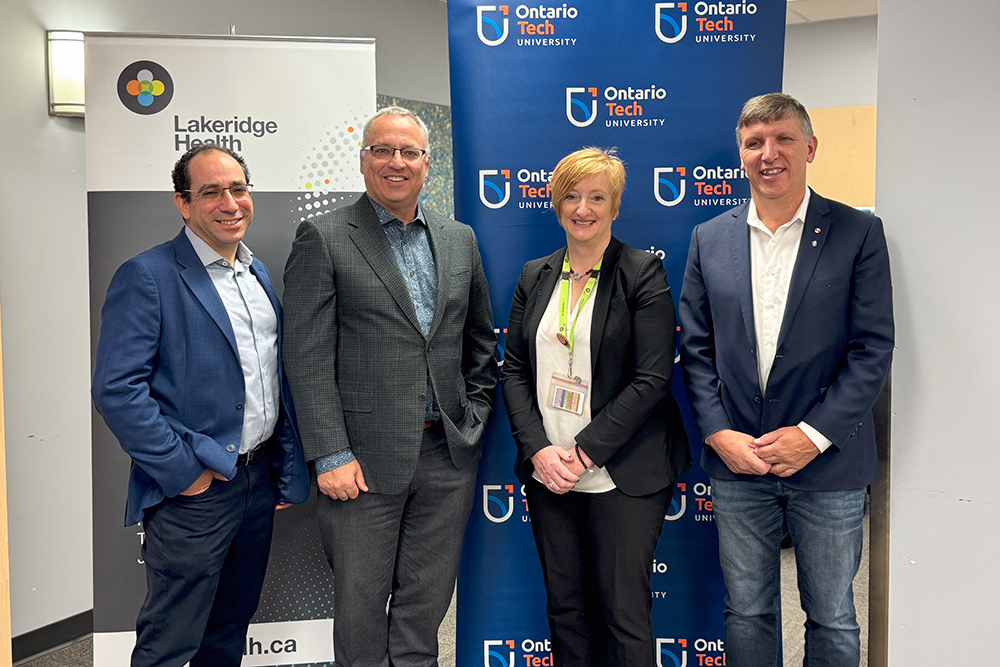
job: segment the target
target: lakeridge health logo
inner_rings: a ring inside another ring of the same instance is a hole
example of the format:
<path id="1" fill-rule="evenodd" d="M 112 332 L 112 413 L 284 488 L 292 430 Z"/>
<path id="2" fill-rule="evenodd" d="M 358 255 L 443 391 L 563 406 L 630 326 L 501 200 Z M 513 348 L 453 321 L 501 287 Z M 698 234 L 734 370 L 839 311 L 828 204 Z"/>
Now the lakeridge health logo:
<path id="1" fill-rule="evenodd" d="M 687 27 L 687 2 L 654 3 L 654 23 L 656 35 L 661 41 L 671 44 L 680 41 L 686 33 Z M 679 14 L 676 10 L 680 10 Z"/>
<path id="2" fill-rule="evenodd" d="M 506 40 L 509 31 L 508 6 L 502 5 L 498 6 L 477 6 L 477 29 L 479 39 L 488 46 L 498 46 Z M 499 19 L 502 13 L 502 29 L 495 19 Z"/>
<path id="3" fill-rule="evenodd" d="M 677 167 L 676 170 L 672 167 L 658 167 L 654 169 L 654 195 L 657 202 L 664 206 L 670 207 L 678 204 L 684 199 L 685 193 L 685 183 L 686 167 Z M 681 176 L 678 184 L 663 175 L 675 172 Z"/>
<path id="4" fill-rule="evenodd" d="M 167 107 L 171 100 L 174 92 L 174 85 L 168 72 L 160 64 L 150 61 L 136 61 L 124 68 L 118 78 L 117 89 L 119 98 L 125 107 L 135 113 L 142 115 L 150 115 L 158 113 Z"/>

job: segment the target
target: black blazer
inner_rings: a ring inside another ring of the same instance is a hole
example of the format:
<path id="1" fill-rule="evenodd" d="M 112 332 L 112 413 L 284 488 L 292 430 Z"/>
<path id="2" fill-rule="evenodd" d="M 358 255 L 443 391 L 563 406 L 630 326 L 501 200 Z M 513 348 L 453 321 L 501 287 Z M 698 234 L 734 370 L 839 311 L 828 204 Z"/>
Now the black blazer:
<path id="1" fill-rule="evenodd" d="M 670 393 L 675 354 L 676 323 L 674 305 L 661 261 L 654 255 L 633 248 L 613 238 L 606 250 L 594 303 L 591 337 L 591 422 L 577 435 L 576 442 L 598 466 L 606 466 L 618 489 L 630 496 L 648 495 L 668 487 L 691 463 L 689 448 L 677 404 Z M 514 470 L 521 482 L 526 484 L 532 473 L 531 456 L 551 444 L 546 437 L 536 397 L 535 338 L 539 322 L 560 277 L 565 247 L 548 257 L 528 262 L 522 271 L 511 308 L 501 377 L 503 395 L 518 452 Z"/>

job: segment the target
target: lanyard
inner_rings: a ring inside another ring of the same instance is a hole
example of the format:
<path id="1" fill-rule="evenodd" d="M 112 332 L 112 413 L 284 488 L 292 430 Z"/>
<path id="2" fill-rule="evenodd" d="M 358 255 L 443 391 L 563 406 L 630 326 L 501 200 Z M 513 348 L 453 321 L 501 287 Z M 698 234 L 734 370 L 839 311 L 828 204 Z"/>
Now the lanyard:
<path id="1" fill-rule="evenodd" d="M 568 348 L 569 356 L 568 376 L 573 377 L 572 369 L 575 326 L 583 307 L 589 298 L 595 286 L 603 260 L 603 256 L 593 268 L 588 279 L 576 308 L 572 323 L 567 326 L 570 294 L 570 279 L 571 269 L 567 252 L 563 259 L 562 276 L 560 282 L 559 328 L 557 339 Z"/>

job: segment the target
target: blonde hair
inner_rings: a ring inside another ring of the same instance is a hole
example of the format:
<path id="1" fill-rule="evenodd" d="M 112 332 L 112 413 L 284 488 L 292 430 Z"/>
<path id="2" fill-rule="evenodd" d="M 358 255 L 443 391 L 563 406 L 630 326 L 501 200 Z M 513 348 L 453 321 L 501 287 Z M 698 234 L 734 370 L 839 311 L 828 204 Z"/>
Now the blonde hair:
<path id="1" fill-rule="evenodd" d="M 626 172 L 623 162 L 617 155 L 615 148 L 603 149 L 595 147 L 585 147 L 566 156 L 557 164 L 550 179 L 551 193 L 551 202 L 558 215 L 559 207 L 579 182 L 591 176 L 602 175 L 607 177 L 611 189 L 610 198 L 613 219 L 618 214 L 622 194 L 625 187 Z"/>

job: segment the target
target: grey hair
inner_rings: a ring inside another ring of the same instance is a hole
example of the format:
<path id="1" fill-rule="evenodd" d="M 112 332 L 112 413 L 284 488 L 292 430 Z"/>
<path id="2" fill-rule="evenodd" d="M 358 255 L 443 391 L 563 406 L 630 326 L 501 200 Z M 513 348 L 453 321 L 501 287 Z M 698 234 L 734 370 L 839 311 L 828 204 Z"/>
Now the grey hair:
<path id="1" fill-rule="evenodd" d="M 427 152 L 428 157 L 430 153 L 430 146 L 428 129 L 424 122 L 413 112 L 405 108 L 397 106 L 391 106 L 380 109 L 367 120 L 363 128 L 363 137 L 362 142 L 364 146 L 369 145 L 369 138 L 372 125 L 378 119 L 384 116 L 402 116 L 410 118 L 416 123 L 422 134 L 424 142 L 424 148 Z"/>
<path id="2" fill-rule="evenodd" d="M 803 132 L 804 138 L 808 141 L 814 134 L 810 118 L 805 108 L 798 100 L 784 93 L 771 93 L 750 98 L 743 106 L 736 128 L 737 145 L 742 150 L 742 133 L 746 127 L 759 122 L 770 122 L 784 119 L 790 116 L 796 116 Z"/>

